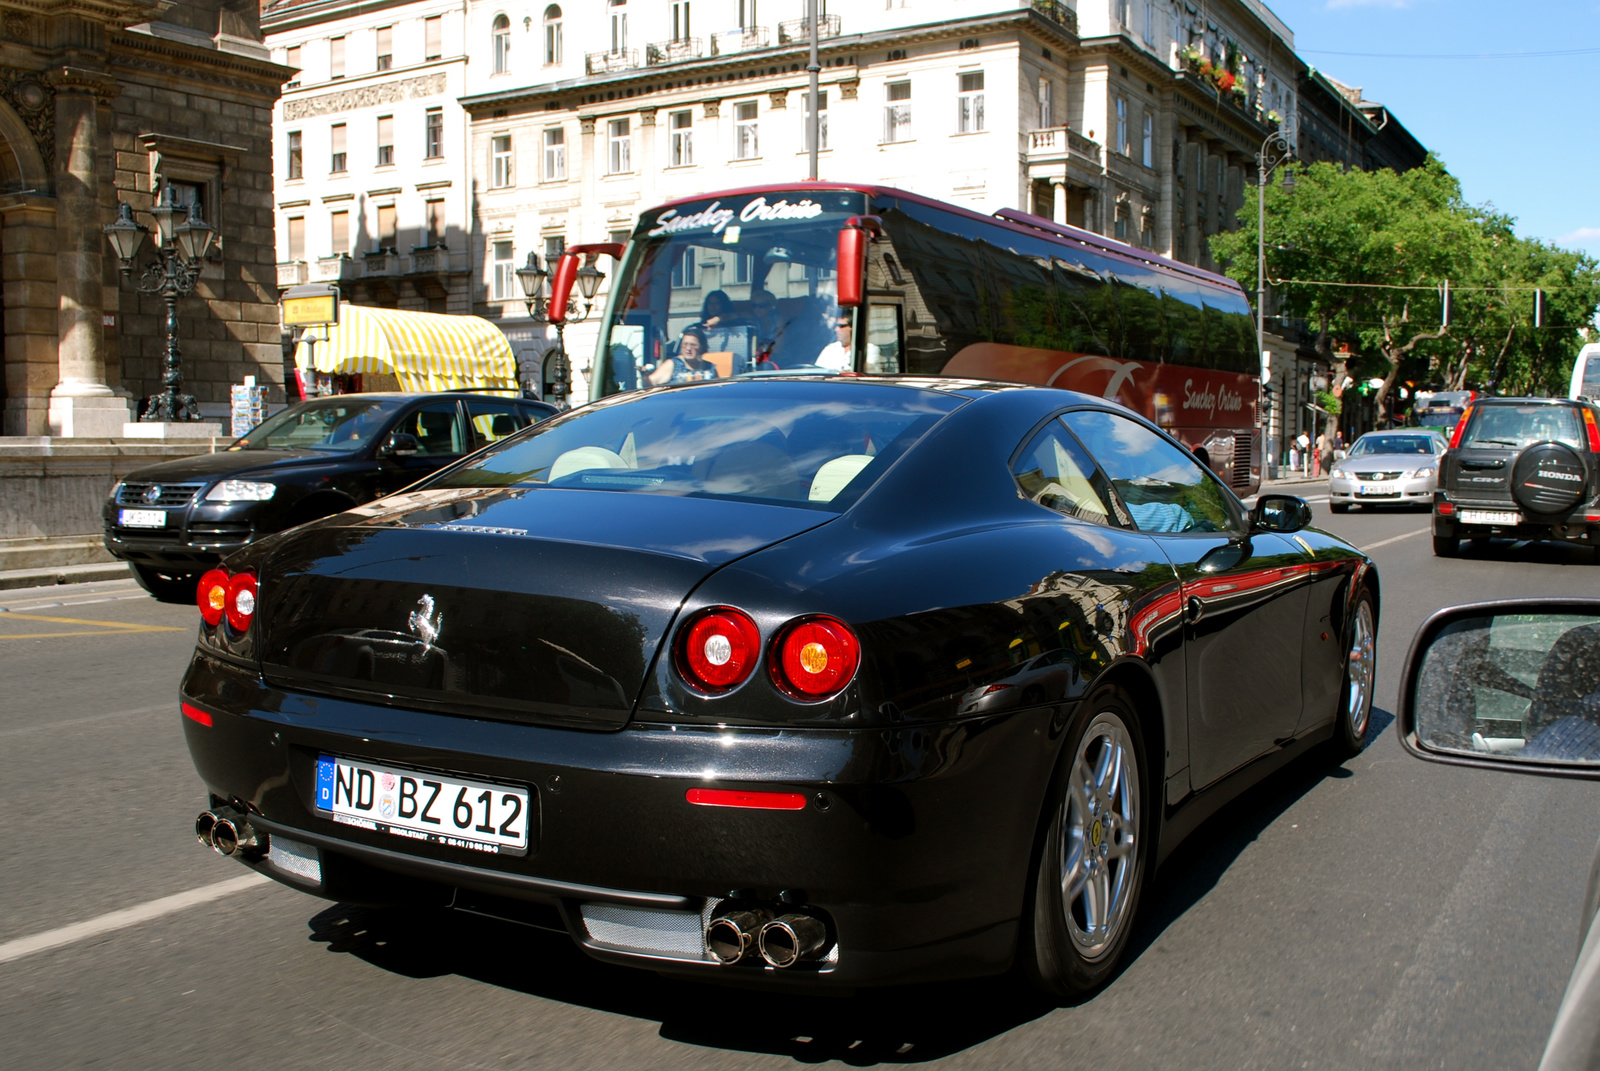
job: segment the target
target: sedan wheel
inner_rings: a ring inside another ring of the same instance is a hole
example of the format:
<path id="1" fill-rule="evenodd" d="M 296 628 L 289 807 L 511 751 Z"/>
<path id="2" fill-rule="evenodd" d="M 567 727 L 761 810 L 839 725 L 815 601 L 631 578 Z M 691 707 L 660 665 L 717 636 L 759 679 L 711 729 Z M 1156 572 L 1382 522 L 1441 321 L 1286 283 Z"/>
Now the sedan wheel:
<path id="1" fill-rule="evenodd" d="M 1372 708 L 1376 673 L 1376 620 L 1370 591 L 1361 590 L 1349 627 L 1349 642 L 1339 708 L 1335 723 L 1334 746 L 1342 759 L 1357 754 L 1363 746 Z"/>
<path id="2" fill-rule="evenodd" d="M 1142 888 L 1148 852 L 1143 743 L 1138 720 L 1126 695 L 1114 687 L 1085 702 L 1070 734 L 1055 781 L 1053 808 L 1044 832 L 1028 918 L 1031 940 L 1024 949 L 1024 965 L 1032 982 L 1052 996 L 1070 998 L 1085 994 L 1104 982 L 1114 970 L 1127 943 Z"/>

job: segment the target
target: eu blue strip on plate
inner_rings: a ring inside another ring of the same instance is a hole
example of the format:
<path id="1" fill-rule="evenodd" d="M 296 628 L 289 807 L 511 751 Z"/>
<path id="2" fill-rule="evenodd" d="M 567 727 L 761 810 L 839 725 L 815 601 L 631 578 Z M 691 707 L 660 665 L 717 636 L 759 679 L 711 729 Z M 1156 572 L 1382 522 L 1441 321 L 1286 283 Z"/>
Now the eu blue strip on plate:
<path id="1" fill-rule="evenodd" d="M 319 757 L 317 766 L 316 805 L 318 809 L 331 811 L 334 795 L 336 763 L 332 757 L 324 755 Z"/>

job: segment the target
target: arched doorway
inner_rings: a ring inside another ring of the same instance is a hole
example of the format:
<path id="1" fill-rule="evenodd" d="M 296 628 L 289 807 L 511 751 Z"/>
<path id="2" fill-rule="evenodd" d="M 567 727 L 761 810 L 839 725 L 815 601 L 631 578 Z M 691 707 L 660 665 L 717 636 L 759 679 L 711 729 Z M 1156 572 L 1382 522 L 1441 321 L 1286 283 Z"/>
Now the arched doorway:
<path id="1" fill-rule="evenodd" d="M 29 278 L 29 271 L 38 272 L 37 259 L 6 254 L 54 250 L 55 215 L 49 170 L 27 124 L 8 100 L 0 99 L 0 274 L 0 322 L 6 322 L 5 294 L 25 305 L 38 305 L 39 315 L 12 318 L 19 327 L 5 332 L 3 358 L 4 374 L 0 376 L 0 435 L 34 435 L 47 433 L 48 392 L 55 381 L 53 371 L 29 373 L 28 363 L 44 364 L 54 356 L 55 320 L 53 257 L 48 280 Z M 11 85 L 9 95 L 25 107 L 41 110 L 50 106 L 49 93 L 41 83 L 24 80 Z M 11 285 L 28 282 L 50 284 L 46 286 Z"/>

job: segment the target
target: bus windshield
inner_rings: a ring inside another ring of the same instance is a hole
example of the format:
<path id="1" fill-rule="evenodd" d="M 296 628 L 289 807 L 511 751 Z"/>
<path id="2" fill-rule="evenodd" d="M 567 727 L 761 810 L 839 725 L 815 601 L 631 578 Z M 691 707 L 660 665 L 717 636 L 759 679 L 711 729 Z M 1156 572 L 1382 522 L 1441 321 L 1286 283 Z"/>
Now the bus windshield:
<path id="1" fill-rule="evenodd" d="M 669 383 L 780 371 L 836 371 L 855 368 L 848 336 L 854 318 L 840 315 L 834 299 L 837 232 L 846 220 L 864 211 L 865 195 L 852 191 L 776 191 L 673 205 L 645 213 L 636 229 L 609 320 L 603 327 L 599 358 L 600 394 Z"/>

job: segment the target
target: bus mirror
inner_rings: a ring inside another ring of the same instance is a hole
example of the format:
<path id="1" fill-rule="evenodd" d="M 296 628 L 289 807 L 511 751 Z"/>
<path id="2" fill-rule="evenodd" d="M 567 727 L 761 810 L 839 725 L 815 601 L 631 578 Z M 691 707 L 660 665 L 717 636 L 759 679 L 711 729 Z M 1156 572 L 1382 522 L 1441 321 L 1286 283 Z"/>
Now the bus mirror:
<path id="1" fill-rule="evenodd" d="M 579 253 L 569 250 L 562 254 L 552 274 L 550 295 L 547 305 L 547 320 L 553 324 L 565 324 L 569 304 L 579 268 Z"/>
<path id="2" fill-rule="evenodd" d="M 858 307 L 864 302 L 866 255 L 868 242 L 881 233 L 881 222 L 876 216 L 859 216 L 848 219 L 838 235 L 836 270 L 837 276 L 837 304 L 841 307 Z"/>

